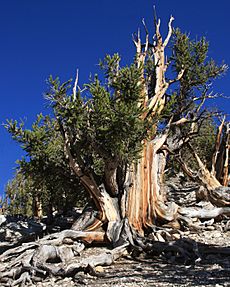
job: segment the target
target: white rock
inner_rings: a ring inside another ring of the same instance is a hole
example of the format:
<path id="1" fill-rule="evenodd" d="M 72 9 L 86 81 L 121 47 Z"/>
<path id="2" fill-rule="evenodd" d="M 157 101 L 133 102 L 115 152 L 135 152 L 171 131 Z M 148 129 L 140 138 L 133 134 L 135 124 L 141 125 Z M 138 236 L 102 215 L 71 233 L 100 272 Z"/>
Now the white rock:
<path id="1" fill-rule="evenodd" d="M 0 226 L 7 221 L 6 217 L 4 215 L 0 215 Z"/>

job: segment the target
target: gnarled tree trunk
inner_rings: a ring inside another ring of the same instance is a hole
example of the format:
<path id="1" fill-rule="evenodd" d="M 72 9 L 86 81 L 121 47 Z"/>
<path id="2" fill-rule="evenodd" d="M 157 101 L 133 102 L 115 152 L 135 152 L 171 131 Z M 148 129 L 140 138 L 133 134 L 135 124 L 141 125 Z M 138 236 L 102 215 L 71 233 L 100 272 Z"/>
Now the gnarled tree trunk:
<path id="1" fill-rule="evenodd" d="M 66 142 L 66 151 L 71 166 L 75 173 L 80 179 L 81 182 L 90 193 L 99 212 L 98 216 L 94 220 L 92 225 L 87 226 L 86 230 L 93 230 L 106 223 L 107 229 L 107 236 L 109 240 L 114 241 L 118 240 L 120 234 L 124 228 L 124 221 L 133 230 L 139 234 L 144 235 L 145 230 L 149 229 L 159 221 L 174 221 L 178 207 L 173 203 L 166 205 L 164 192 L 161 188 L 166 161 L 167 151 L 161 149 L 168 136 L 170 124 L 164 133 L 156 136 L 156 132 L 143 142 L 143 147 L 139 160 L 127 167 L 123 171 L 125 179 L 123 183 L 120 182 L 118 174 L 118 166 L 117 162 L 105 161 L 105 184 L 98 187 L 92 176 L 84 174 L 79 165 L 75 162 L 70 150 L 68 143 L 68 134 L 62 131 Z M 140 32 L 133 40 L 136 47 L 136 66 L 142 69 L 142 73 L 139 84 L 142 88 L 141 92 L 143 101 L 139 103 L 146 109 L 142 116 L 143 118 L 159 116 L 164 107 L 166 91 L 171 84 L 179 80 L 185 71 L 181 70 L 177 77 L 173 80 L 166 81 L 165 74 L 168 64 L 165 59 L 165 49 L 168 43 L 172 33 L 172 25 L 173 17 L 171 17 L 169 23 L 169 30 L 166 39 L 163 41 L 160 31 L 160 22 L 155 19 L 156 41 L 150 45 L 148 32 L 146 28 L 146 42 L 142 45 L 140 37 Z M 152 79 L 146 79 L 145 75 L 144 66 L 149 48 L 154 56 L 156 70 L 154 75 L 155 83 L 154 90 L 149 91 L 148 83 Z M 77 223 L 72 228 L 79 229 L 81 224 Z"/>

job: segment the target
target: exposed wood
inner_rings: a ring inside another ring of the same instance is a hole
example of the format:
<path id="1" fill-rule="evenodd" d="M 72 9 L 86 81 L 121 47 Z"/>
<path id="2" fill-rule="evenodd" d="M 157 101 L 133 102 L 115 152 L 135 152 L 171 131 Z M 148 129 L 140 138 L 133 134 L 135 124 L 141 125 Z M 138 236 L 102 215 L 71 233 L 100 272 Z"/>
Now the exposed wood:
<path id="1" fill-rule="evenodd" d="M 216 206 L 221 207 L 229 207 L 230 205 L 230 187 L 219 186 L 219 187 L 208 192 L 208 197 L 211 203 Z"/>
<path id="2" fill-rule="evenodd" d="M 42 219 L 42 203 L 40 198 L 38 194 L 37 196 L 34 197 L 33 206 L 33 210 L 34 208 L 33 212 L 34 216 L 40 219 L 41 217 Z"/>
<path id="3" fill-rule="evenodd" d="M 12 284 L 12 286 L 18 286 L 16 285 L 23 286 L 28 282 L 30 284 L 32 284 L 32 280 L 30 278 L 29 272 L 26 272 L 22 273 L 19 279 L 15 280 Z"/>
<path id="4" fill-rule="evenodd" d="M 164 204 L 165 197 L 161 190 L 160 185 L 159 185 L 162 179 L 162 169 L 160 168 L 165 162 L 164 153 L 158 153 L 159 150 L 164 143 L 167 137 L 167 132 L 165 135 L 150 142 L 146 143 L 143 150 L 142 157 L 130 172 L 131 181 L 129 177 L 129 181 L 131 184 L 128 194 L 129 194 L 128 199 L 127 215 L 130 225 L 142 235 L 144 229 L 153 225 L 154 221 L 158 218 L 162 220 L 173 220 L 177 211 L 177 207 L 174 203 L 167 205 Z M 161 162 L 163 157 L 163 163 Z"/>
<path id="5" fill-rule="evenodd" d="M 0 260 L 3 262 L 6 258 L 10 259 L 9 258 L 17 256 L 17 255 L 22 253 L 26 251 L 27 250 L 32 249 L 38 246 L 39 245 L 35 242 L 31 242 L 33 243 L 25 243 L 21 246 L 20 246 L 13 248 L 10 249 L 4 252 L 4 253 L 0 255 Z"/>
<path id="6" fill-rule="evenodd" d="M 82 232 L 70 230 L 64 230 L 63 232 L 49 235 L 39 240 L 35 243 L 26 244 L 24 245 L 5 252 L 1 256 L 1 262 L 3 263 L 0 268 L 0 282 L 10 282 L 10 286 L 15 286 L 18 284 L 21 286 L 27 282 L 31 284 L 40 277 L 44 277 L 49 275 L 60 276 L 71 276 L 77 272 L 83 270 L 87 272 L 92 272 L 94 268 L 99 265 L 109 265 L 125 253 L 130 243 L 126 243 L 112 250 L 109 250 L 102 254 L 95 256 L 90 256 L 84 259 L 76 260 L 76 256 L 80 254 L 84 248 L 84 244 L 76 240 L 80 239 L 86 242 L 91 242 L 95 240 L 104 242 L 105 233 L 101 232 Z"/>
<path id="7" fill-rule="evenodd" d="M 75 83 L 74 82 L 73 93 L 73 100 L 75 101 L 76 100 L 77 92 L 78 79 L 79 73 L 78 69 L 77 68 Z"/>
<path id="8" fill-rule="evenodd" d="M 94 230 L 101 226 L 108 221 L 110 225 L 120 219 L 119 213 L 119 209 L 117 204 L 117 200 L 110 197 L 103 185 L 98 186 L 94 179 L 92 175 L 88 174 L 85 174 L 82 170 L 80 166 L 77 162 L 73 157 L 70 150 L 70 145 L 69 147 L 70 141 L 67 133 L 62 126 L 62 132 L 65 139 L 65 149 L 67 156 L 69 160 L 70 166 L 79 178 L 81 183 L 91 195 L 97 208 L 99 212 L 99 217 L 93 222 L 91 226 L 87 227 L 87 230 Z M 108 180 L 108 184 L 112 184 L 112 187 L 116 189 L 113 184 L 114 181 L 112 180 L 110 175 L 110 180 Z M 112 172 L 115 172 L 116 169 L 112 169 Z M 114 189 L 113 192 L 117 192 Z M 114 176 L 114 173 L 111 175 Z"/>
<path id="9" fill-rule="evenodd" d="M 142 96 L 143 102 L 138 104 L 142 105 L 143 104 L 145 106 L 148 100 L 147 85 L 146 87 L 144 72 L 145 59 L 147 55 L 147 53 L 149 42 L 149 36 L 147 30 L 146 31 L 146 42 L 144 46 L 144 50 L 142 50 L 142 45 L 140 35 L 140 31 L 139 29 L 135 38 L 133 35 L 133 41 L 136 47 L 136 64 L 139 69 L 140 67 L 142 72 L 140 78 L 139 85 L 142 86 L 141 94 Z M 143 22 L 145 28 L 145 24 L 143 20 Z"/>
<path id="10" fill-rule="evenodd" d="M 223 177 L 222 182 L 223 186 L 228 186 L 229 182 L 230 182 L 229 173 L 229 164 L 230 158 L 229 160 L 230 146 L 230 123 L 228 123 L 226 127 L 226 136 L 225 153 L 225 157 L 223 169 Z"/>
<path id="11" fill-rule="evenodd" d="M 163 46 L 166 47 L 167 46 L 172 34 L 172 21 L 174 21 L 174 17 L 172 16 L 171 15 L 168 25 L 168 34 L 164 42 Z"/>
<path id="12" fill-rule="evenodd" d="M 183 75 L 184 71 L 183 69 L 179 72 L 176 78 L 167 82 L 165 78 L 165 74 L 167 69 L 167 64 L 165 60 L 165 49 L 170 39 L 172 32 L 172 21 L 175 19 L 171 16 L 170 20 L 169 21 L 169 27 L 168 34 L 164 42 L 163 43 L 162 37 L 160 31 L 160 19 L 155 19 L 155 21 L 156 41 L 152 50 L 154 56 L 156 68 L 156 79 L 155 90 L 153 96 L 149 101 L 148 106 L 149 113 L 156 114 L 154 113 L 160 114 L 165 104 L 165 94 L 170 84 L 180 80 Z"/>
<path id="13" fill-rule="evenodd" d="M 189 143 L 188 146 L 189 146 L 194 158 L 195 158 L 199 168 L 199 173 L 198 177 L 199 179 L 209 191 L 211 191 L 221 186 L 220 182 L 216 179 L 216 177 L 212 174 L 211 173 L 201 160 L 197 153 L 195 151 Z"/>
<path id="14" fill-rule="evenodd" d="M 215 218 L 222 214 L 229 215 L 230 215 L 230 207 L 222 207 L 224 208 L 213 207 L 212 209 L 198 208 L 191 207 L 187 207 L 185 208 L 179 208 L 179 213 L 189 218 L 193 218 L 208 219 Z"/>
<path id="15" fill-rule="evenodd" d="M 84 259 L 78 263 L 73 263 L 71 264 L 67 267 L 66 274 L 73 274 L 80 269 L 86 269 L 88 268 L 93 269 L 97 266 L 106 266 L 110 265 L 116 260 L 120 257 L 126 254 L 127 248 L 129 244 L 127 243 L 123 245 L 113 249 L 114 250 L 109 250 L 102 254 L 96 256 L 92 256 L 88 258 Z"/>
<path id="16" fill-rule="evenodd" d="M 97 218 L 98 216 L 98 212 L 96 211 L 91 207 L 87 207 L 86 209 L 85 207 L 82 213 L 74 222 L 71 228 L 72 230 L 79 231 L 84 231 L 88 230 L 92 228 L 92 226 L 97 225 L 97 221 L 99 221 L 101 220 Z"/>
<path id="17" fill-rule="evenodd" d="M 66 230 L 62 230 L 64 231 L 60 232 L 45 236 L 44 238 L 40 239 L 40 241 L 42 244 L 46 244 L 61 245 L 65 239 L 65 238 L 69 238 L 73 240 L 81 239 L 83 241 L 87 243 L 98 242 L 98 243 L 106 241 L 105 240 L 105 232 L 101 231 L 91 231 L 93 232 L 88 231 L 84 231 Z"/>
<path id="18" fill-rule="evenodd" d="M 212 159 L 212 165 L 211 174 L 214 176 L 216 176 L 216 165 L 218 154 L 220 151 L 221 137 L 225 121 L 225 117 L 224 117 L 218 129 L 217 135 L 216 138 L 215 147 Z"/>

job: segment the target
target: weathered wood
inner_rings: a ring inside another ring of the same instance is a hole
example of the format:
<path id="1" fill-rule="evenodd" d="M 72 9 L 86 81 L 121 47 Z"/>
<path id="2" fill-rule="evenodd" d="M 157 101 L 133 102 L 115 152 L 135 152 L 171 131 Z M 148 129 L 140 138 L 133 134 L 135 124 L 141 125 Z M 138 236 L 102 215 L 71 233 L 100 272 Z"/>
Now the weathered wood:
<path id="1" fill-rule="evenodd" d="M 87 243 L 98 242 L 98 243 L 106 241 L 105 240 L 105 232 L 101 231 L 84 231 L 66 230 L 62 230 L 64 231 L 60 232 L 45 236 L 45 237 L 39 240 L 40 243 L 45 244 L 61 245 L 66 238 L 69 238 L 73 240 L 81 240 Z"/>
<path id="2" fill-rule="evenodd" d="M 221 187 L 221 185 L 219 181 L 217 179 L 208 169 L 202 161 L 198 154 L 195 151 L 189 143 L 188 145 L 193 156 L 197 163 L 199 168 L 198 173 L 197 180 L 201 181 L 203 185 L 207 188 L 207 190 L 211 192 L 213 190 L 217 188 Z"/>
<path id="3" fill-rule="evenodd" d="M 129 245 L 129 243 L 127 243 L 123 245 L 115 248 L 112 250 L 111 251 L 109 250 L 102 254 L 96 256 L 92 256 L 88 258 L 84 259 L 78 263 L 73 263 L 68 266 L 66 272 L 66 274 L 71 274 L 75 273 L 80 269 L 86 269 L 89 267 L 93 268 L 100 265 L 101 266 L 106 266 L 110 265 L 116 260 L 120 257 L 127 253 L 127 248 Z"/>
<path id="4" fill-rule="evenodd" d="M 222 181 L 223 186 L 228 186 L 229 182 L 230 182 L 229 171 L 229 162 L 230 144 L 230 124 L 229 122 L 226 126 L 226 134 L 225 151 L 225 158 L 223 166 L 223 170 Z"/>
<path id="5" fill-rule="evenodd" d="M 40 219 L 41 219 L 43 214 L 42 207 L 42 203 L 39 195 L 36 195 L 33 199 L 33 212 L 34 216 Z"/>
<path id="6" fill-rule="evenodd" d="M 182 139 L 180 127 L 189 122 L 188 114 L 179 120 L 172 116 L 163 132 L 156 133 L 158 117 L 164 108 L 166 101 L 166 92 L 170 85 L 180 80 L 184 73 L 183 66 L 174 80 L 167 80 L 165 75 L 168 65 L 165 55 L 165 49 L 169 42 L 172 32 L 172 22 L 174 18 L 170 17 L 167 37 L 163 40 L 160 30 L 160 20 L 155 19 L 156 40 L 150 45 L 149 41 L 149 34 L 143 21 L 146 32 L 145 45 L 141 44 L 140 31 L 134 40 L 136 48 L 136 66 L 142 71 L 137 83 L 141 88 L 141 100 L 136 105 L 143 108 L 144 112 L 139 119 L 147 120 L 155 115 L 156 121 L 155 126 L 148 130 L 148 139 L 143 140 L 140 158 L 128 166 L 124 185 L 118 181 L 118 169 L 122 165 L 115 155 L 108 158 L 100 154 L 104 160 L 105 172 L 103 179 L 98 180 L 92 171 L 85 166 L 81 155 L 74 155 L 71 146 L 72 134 L 58 118 L 64 142 L 65 153 L 74 174 L 78 177 L 80 182 L 89 193 L 94 202 L 95 208 L 84 212 L 73 225 L 72 229 L 49 235 L 32 244 L 14 248 L 3 253 L 0 257 L 3 262 L 0 281 L 3 282 L 7 277 L 13 285 L 31 283 L 35 277 L 52 275 L 59 276 L 74 276 L 79 270 L 92 271 L 98 265 L 110 265 L 118 258 L 127 252 L 128 246 L 133 251 L 133 255 L 144 251 L 150 255 L 163 253 L 167 258 L 173 253 L 175 258 L 180 256 L 185 261 L 200 257 L 199 251 L 196 244 L 182 239 L 172 242 L 166 242 L 172 238 L 176 239 L 181 237 L 180 233 L 173 234 L 165 232 L 154 231 L 154 226 L 160 223 L 168 223 L 173 228 L 180 228 L 180 222 L 184 221 L 193 228 L 199 228 L 199 224 L 194 224 L 192 218 L 209 219 L 224 214 L 230 214 L 229 190 L 221 190 L 221 183 L 216 177 L 216 165 L 221 144 L 224 121 L 220 126 L 212 162 L 212 171 L 210 172 L 192 146 L 188 143 L 193 156 L 197 163 L 199 170 L 196 176 L 182 160 L 179 153 L 178 159 L 184 171 L 193 179 L 199 178 L 200 182 L 208 188 L 208 196 L 211 202 L 220 207 L 214 207 L 210 209 L 181 208 L 173 202 L 166 204 L 164 192 L 162 188 L 166 159 L 169 152 L 178 151 L 189 138 Z M 112 242 L 115 248 L 97 256 L 93 256 L 77 261 L 76 257 L 81 253 L 85 246 L 82 242 L 87 244 Z M 155 62 L 153 79 L 146 79 L 145 68 L 146 58 L 150 49 Z M 225 147 L 225 169 L 222 175 L 225 183 L 228 171 L 228 159 L 229 143 Z M 195 119 L 191 124 L 190 134 L 196 132 L 197 126 Z M 73 90 L 73 99 L 75 102 L 78 78 L 78 73 Z M 155 80 L 151 93 L 148 89 L 150 80 Z M 146 232 L 152 232 L 152 239 L 145 239 Z M 203 99 L 196 111 L 200 110 L 203 103 Z M 169 139 L 170 131 L 174 135 Z"/>
<path id="7" fill-rule="evenodd" d="M 216 136 L 215 147 L 212 158 L 212 163 L 211 174 L 214 176 L 216 176 L 216 166 L 218 155 L 219 151 L 220 153 L 221 138 L 223 129 L 225 122 L 225 117 L 224 117 L 220 125 L 219 126 L 218 131 Z"/>
<path id="8" fill-rule="evenodd" d="M 222 214 L 229 215 L 230 215 L 230 207 L 221 207 L 223 208 L 214 207 L 211 209 L 200 208 L 190 207 L 182 207 L 178 210 L 180 214 L 189 218 L 193 218 L 208 219 L 215 218 Z"/>
<path id="9" fill-rule="evenodd" d="M 21 286 L 25 286 L 27 282 L 30 284 L 32 284 L 32 281 L 30 277 L 29 272 L 25 272 L 21 274 L 20 278 L 14 281 L 11 286 L 17 286 L 17 285 Z"/>
<path id="10" fill-rule="evenodd" d="M 25 252 L 27 250 L 35 247 L 39 245 L 37 244 L 39 243 L 33 242 L 29 243 L 23 243 L 22 246 L 17 246 L 19 247 L 12 248 L 6 251 L 2 254 L 0 256 L 0 260 L 2 261 L 6 260 L 6 258 L 14 257 L 21 253 Z"/>
<path id="11" fill-rule="evenodd" d="M 167 131 L 165 134 L 150 142 L 146 142 L 143 149 L 142 157 L 135 166 L 133 166 L 128 179 L 130 186 L 128 193 L 127 208 L 127 217 L 129 220 L 131 226 L 141 234 L 143 234 L 145 228 L 151 227 L 156 219 L 168 221 L 174 220 L 177 212 L 177 205 L 174 203 L 165 204 L 165 195 L 160 185 L 162 182 L 162 178 L 164 169 L 166 153 L 161 152 L 160 150 L 168 136 Z"/>
<path id="12" fill-rule="evenodd" d="M 60 234 L 59 242 L 57 242 L 57 238 L 58 234 L 49 235 L 35 243 L 27 244 L 24 246 L 18 247 L 1 255 L 4 265 L 1 265 L 0 272 L 0 282 L 4 283 L 7 279 L 10 283 L 10 286 L 15 286 L 18 284 L 21 286 L 27 282 L 31 284 L 40 276 L 47 276 L 51 274 L 55 276 L 69 276 L 81 270 L 89 271 L 99 265 L 111 265 L 114 261 L 125 253 L 129 244 L 128 242 L 112 250 L 109 250 L 102 254 L 96 256 L 92 256 L 76 261 L 76 258 L 83 249 L 82 244 L 68 240 L 64 242 L 62 237 L 76 239 L 81 237 L 87 233 L 85 232 L 79 232 L 71 230 L 66 230 Z M 62 244 L 56 244 L 62 242 Z M 76 245 L 76 243 L 81 245 Z"/>
<path id="13" fill-rule="evenodd" d="M 208 192 L 208 197 L 211 203 L 216 206 L 221 207 L 230 207 L 230 187 L 228 187 L 220 186 Z"/>

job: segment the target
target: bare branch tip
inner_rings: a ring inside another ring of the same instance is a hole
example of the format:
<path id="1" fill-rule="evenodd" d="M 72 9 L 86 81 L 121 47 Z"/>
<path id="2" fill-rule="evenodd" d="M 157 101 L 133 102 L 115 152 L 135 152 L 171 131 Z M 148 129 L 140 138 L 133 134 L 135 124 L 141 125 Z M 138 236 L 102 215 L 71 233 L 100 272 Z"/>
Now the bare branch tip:
<path id="1" fill-rule="evenodd" d="M 137 37 L 138 35 L 138 40 L 140 40 L 140 28 L 138 28 L 138 32 Z"/>

